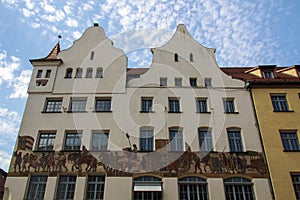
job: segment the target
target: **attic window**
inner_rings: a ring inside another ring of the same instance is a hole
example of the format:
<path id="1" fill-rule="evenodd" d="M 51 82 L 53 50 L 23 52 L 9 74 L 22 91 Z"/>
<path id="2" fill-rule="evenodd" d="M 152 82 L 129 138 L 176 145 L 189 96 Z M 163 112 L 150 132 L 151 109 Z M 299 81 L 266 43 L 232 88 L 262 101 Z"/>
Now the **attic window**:
<path id="1" fill-rule="evenodd" d="M 212 85 L 212 79 L 210 78 L 205 78 L 204 80 L 206 88 L 207 87 L 213 86 Z"/>
<path id="2" fill-rule="evenodd" d="M 36 77 L 37 78 L 41 78 L 42 74 L 42 71 L 44 70 L 38 70 Z"/>
<path id="3" fill-rule="evenodd" d="M 92 78 L 93 70 L 92 68 L 87 68 L 86 73 L 86 78 Z"/>
<path id="4" fill-rule="evenodd" d="M 97 69 L 96 74 L 96 78 L 103 78 L 103 69 L 104 68 L 100 67 L 98 68 Z"/>
<path id="5" fill-rule="evenodd" d="M 272 70 L 264 70 L 262 71 L 263 77 L 263 78 L 267 79 L 274 78 L 274 74 Z"/>
<path id="6" fill-rule="evenodd" d="M 94 51 L 92 51 L 90 55 L 90 60 L 93 60 L 94 58 Z"/>
<path id="7" fill-rule="evenodd" d="M 175 62 L 179 62 L 178 55 L 176 52 L 174 56 Z"/>
<path id="8" fill-rule="evenodd" d="M 83 70 L 82 68 L 78 68 L 77 67 L 76 72 L 75 78 L 82 78 L 82 74 Z"/>
<path id="9" fill-rule="evenodd" d="M 51 70 L 47 70 L 45 76 L 45 78 L 50 78 L 51 72 Z"/>
<path id="10" fill-rule="evenodd" d="M 72 78 L 72 74 L 73 70 L 72 68 L 67 68 L 66 71 L 65 78 Z"/>
<path id="11" fill-rule="evenodd" d="M 193 54 L 191 52 L 190 55 L 190 62 L 194 62 Z"/>

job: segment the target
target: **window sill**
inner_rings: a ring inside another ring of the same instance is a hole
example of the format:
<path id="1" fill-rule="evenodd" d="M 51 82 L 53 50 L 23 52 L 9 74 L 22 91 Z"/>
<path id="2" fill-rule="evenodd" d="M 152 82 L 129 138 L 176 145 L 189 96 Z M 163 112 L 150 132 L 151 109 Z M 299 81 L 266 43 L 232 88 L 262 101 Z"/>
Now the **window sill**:
<path id="1" fill-rule="evenodd" d="M 176 114 L 181 113 L 183 112 L 180 111 L 176 112 L 172 111 L 168 111 L 168 113 L 176 113 L 174 114 L 178 113 Z"/>
<path id="2" fill-rule="evenodd" d="M 279 111 L 272 110 L 274 111 L 273 112 L 282 113 L 289 112 L 287 113 L 291 112 L 295 112 L 293 110 Z"/>
<path id="3" fill-rule="evenodd" d="M 112 113 L 111 109 L 110 111 L 94 111 L 92 112 L 99 113 Z"/>
<path id="4" fill-rule="evenodd" d="M 223 112 L 226 114 L 239 114 L 239 112 Z"/>
<path id="5" fill-rule="evenodd" d="M 140 111 L 140 113 L 156 113 L 153 111 Z"/>
<path id="6" fill-rule="evenodd" d="M 63 113 L 61 111 L 53 112 L 49 112 L 43 111 L 40 113 Z"/>
<path id="7" fill-rule="evenodd" d="M 199 114 L 201 113 L 202 114 L 208 114 L 212 113 L 208 111 L 206 112 L 195 112 Z"/>
<path id="8" fill-rule="evenodd" d="M 87 111 L 67 111 L 67 113 L 87 113 Z"/>

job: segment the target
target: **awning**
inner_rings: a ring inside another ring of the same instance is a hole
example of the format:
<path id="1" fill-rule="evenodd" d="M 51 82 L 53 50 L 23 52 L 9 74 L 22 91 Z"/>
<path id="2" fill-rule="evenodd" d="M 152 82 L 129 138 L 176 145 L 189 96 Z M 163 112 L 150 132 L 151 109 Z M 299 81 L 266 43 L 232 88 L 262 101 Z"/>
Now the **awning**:
<path id="1" fill-rule="evenodd" d="M 162 191 L 161 185 L 135 185 L 134 187 L 134 191 Z"/>

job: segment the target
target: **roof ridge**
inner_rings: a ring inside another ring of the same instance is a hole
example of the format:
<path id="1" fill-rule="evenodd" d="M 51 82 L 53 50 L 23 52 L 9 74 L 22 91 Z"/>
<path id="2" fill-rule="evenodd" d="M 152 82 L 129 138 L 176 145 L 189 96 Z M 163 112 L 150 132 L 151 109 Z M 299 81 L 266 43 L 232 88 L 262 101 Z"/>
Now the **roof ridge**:
<path id="1" fill-rule="evenodd" d="M 46 57 L 42 58 L 47 60 L 50 59 L 57 59 L 57 56 L 60 51 L 60 45 L 58 41 L 57 43 Z"/>

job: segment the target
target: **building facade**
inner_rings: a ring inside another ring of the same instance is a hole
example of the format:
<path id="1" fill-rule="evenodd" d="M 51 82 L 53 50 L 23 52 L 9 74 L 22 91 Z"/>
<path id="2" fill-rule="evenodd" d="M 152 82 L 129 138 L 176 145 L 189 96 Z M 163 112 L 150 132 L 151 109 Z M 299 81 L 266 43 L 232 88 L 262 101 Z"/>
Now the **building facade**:
<path id="1" fill-rule="evenodd" d="M 224 69 L 224 71 L 233 77 L 246 81 L 251 92 L 260 129 L 262 140 L 269 169 L 271 179 L 274 191 L 274 195 L 276 199 L 300 199 L 300 167 L 299 163 L 300 157 L 299 134 L 300 126 L 300 70 L 299 66 L 283 67 L 279 67 L 272 65 L 260 66 L 252 68 Z"/>
<path id="2" fill-rule="evenodd" d="M 123 51 L 114 47 L 111 40 L 107 38 L 102 28 L 96 24 L 84 32 L 82 36 L 68 49 L 61 51 L 58 43 L 46 58 L 30 60 L 34 68 L 28 90 L 28 98 L 6 183 L 6 199 L 15 199 L 162 199 L 166 200 L 185 199 L 272 199 L 268 176 L 250 94 L 244 82 L 230 77 L 219 68 L 215 58 L 215 49 L 206 48 L 193 39 L 184 25 L 179 25 L 172 38 L 164 46 L 151 49 L 153 57 L 151 66 L 147 69 L 127 68 L 127 59 Z"/>

